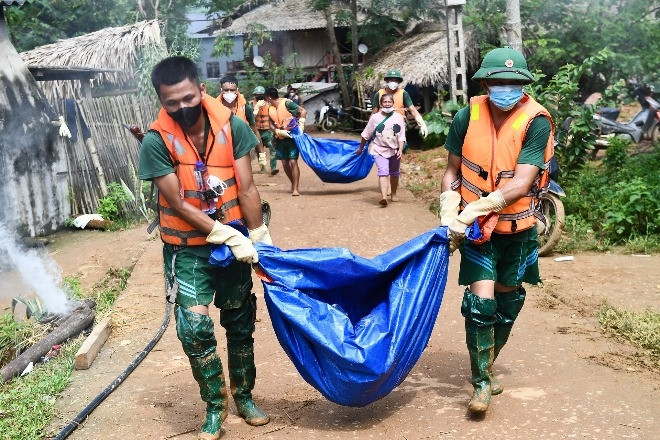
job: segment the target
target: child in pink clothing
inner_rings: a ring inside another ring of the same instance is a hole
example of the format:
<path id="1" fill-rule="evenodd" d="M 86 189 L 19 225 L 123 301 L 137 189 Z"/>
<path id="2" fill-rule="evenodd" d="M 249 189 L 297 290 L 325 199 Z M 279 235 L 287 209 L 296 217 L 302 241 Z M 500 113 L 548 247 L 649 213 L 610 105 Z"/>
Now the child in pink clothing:
<path id="1" fill-rule="evenodd" d="M 387 197 L 388 185 L 391 189 L 391 202 L 399 201 L 396 194 L 400 173 L 400 162 L 405 142 L 405 121 L 402 115 L 393 111 L 394 100 L 392 94 L 385 94 L 380 97 L 380 111 L 371 116 L 366 127 L 361 134 L 361 143 L 356 153 L 361 154 L 366 143 L 371 139 L 370 152 L 374 157 L 378 171 L 379 185 L 381 192 L 381 199 L 379 203 L 382 207 L 388 205 Z"/>

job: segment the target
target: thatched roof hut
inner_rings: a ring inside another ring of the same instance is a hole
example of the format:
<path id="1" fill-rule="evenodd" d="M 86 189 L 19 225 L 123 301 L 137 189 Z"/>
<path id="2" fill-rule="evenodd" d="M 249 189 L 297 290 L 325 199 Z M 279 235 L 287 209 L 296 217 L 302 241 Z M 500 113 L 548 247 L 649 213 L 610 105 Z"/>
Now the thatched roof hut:
<path id="1" fill-rule="evenodd" d="M 104 70 L 96 81 L 100 83 L 122 84 L 135 79 L 136 63 L 141 51 L 149 49 L 166 52 L 159 25 L 158 20 L 148 20 L 125 26 L 104 29 L 81 36 L 62 40 L 21 53 L 20 56 L 29 67 L 66 67 L 96 69 Z M 51 81 L 39 83 L 50 101 L 55 97 L 81 97 L 81 84 L 77 81 Z"/>
<path id="2" fill-rule="evenodd" d="M 431 87 L 449 83 L 449 64 L 446 29 L 445 25 L 440 23 L 419 23 L 414 29 L 381 50 L 363 68 L 358 80 L 365 89 L 380 89 L 383 76 L 389 69 L 399 69 L 404 79 L 403 85 L 412 84 L 422 87 Z M 466 59 L 469 71 L 479 65 L 479 57 L 478 46 L 467 32 L 465 35 Z M 365 72 L 373 70 L 372 75 L 365 75 Z"/>
<path id="3" fill-rule="evenodd" d="M 272 32 L 281 32 L 299 30 L 326 29 L 326 21 L 323 13 L 312 9 L 309 4 L 309 0 L 280 0 L 261 5 L 238 17 L 229 22 L 230 24 L 219 31 L 225 35 L 239 35 L 248 33 L 253 25 L 257 23 L 265 26 L 266 30 Z M 358 13 L 358 19 L 362 20 L 366 17 L 360 10 Z"/>

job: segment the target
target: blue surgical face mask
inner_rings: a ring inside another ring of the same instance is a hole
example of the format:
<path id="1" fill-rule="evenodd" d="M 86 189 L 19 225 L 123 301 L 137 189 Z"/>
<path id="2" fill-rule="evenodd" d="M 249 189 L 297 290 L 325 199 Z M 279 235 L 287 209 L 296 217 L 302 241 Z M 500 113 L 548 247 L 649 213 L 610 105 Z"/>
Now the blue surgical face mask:
<path id="1" fill-rule="evenodd" d="M 502 111 L 509 111 L 523 98 L 523 85 L 494 85 L 492 86 L 488 86 L 489 92 L 489 97 L 492 103 Z"/>

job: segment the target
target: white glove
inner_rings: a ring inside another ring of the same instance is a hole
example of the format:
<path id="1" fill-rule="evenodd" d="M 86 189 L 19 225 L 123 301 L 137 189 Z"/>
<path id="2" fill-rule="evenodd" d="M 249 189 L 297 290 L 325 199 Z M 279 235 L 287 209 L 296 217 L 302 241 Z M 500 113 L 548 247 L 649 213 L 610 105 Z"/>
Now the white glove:
<path id="1" fill-rule="evenodd" d="M 250 238 L 246 237 L 233 227 L 223 224 L 215 220 L 215 224 L 205 241 L 215 244 L 224 244 L 228 246 L 235 258 L 239 261 L 252 264 L 258 263 L 258 254 Z"/>
<path id="2" fill-rule="evenodd" d="M 269 231 L 265 223 L 259 227 L 251 230 L 249 230 L 250 241 L 251 239 L 252 243 L 262 242 L 269 245 L 272 245 L 272 239 L 270 235 Z"/>
<path id="3" fill-rule="evenodd" d="M 258 113 L 261 108 L 266 105 L 266 104 L 265 100 L 260 100 L 255 104 L 254 111 L 256 113 Z"/>
<path id="4" fill-rule="evenodd" d="M 72 136 L 63 116 L 59 116 L 60 127 L 59 130 L 59 135 L 63 137 L 71 138 Z"/>
<path id="5" fill-rule="evenodd" d="M 300 134 L 303 134 L 305 126 L 306 118 L 299 118 L 298 122 L 299 130 Z"/>
<path id="6" fill-rule="evenodd" d="M 258 164 L 264 167 L 267 165 L 267 160 L 265 151 L 264 152 L 258 153 Z"/>
<path id="7" fill-rule="evenodd" d="M 275 132 L 276 136 L 280 137 L 281 138 L 292 138 L 292 137 L 289 131 L 280 129 L 276 129 Z"/>
<path id="8" fill-rule="evenodd" d="M 426 124 L 421 115 L 418 114 L 415 118 L 415 120 L 419 126 L 419 129 L 421 134 L 425 139 L 428 135 L 428 129 Z"/>
<path id="9" fill-rule="evenodd" d="M 464 237 L 466 228 L 474 222 L 478 217 L 487 215 L 491 212 L 498 212 L 507 206 L 506 202 L 500 190 L 496 190 L 488 195 L 487 197 L 482 197 L 475 201 L 468 204 L 458 217 L 449 225 L 450 233 L 453 237 L 460 238 Z"/>
<path id="10" fill-rule="evenodd" d="M 441 193 L 439 201 L 440 201 L 440 220 L 442 226 L 450 226 L 453 221 L 455 220 L 458 215 L 459 207 L 461 200 L 460 193 L 452 190 L 449 190 Z"/>

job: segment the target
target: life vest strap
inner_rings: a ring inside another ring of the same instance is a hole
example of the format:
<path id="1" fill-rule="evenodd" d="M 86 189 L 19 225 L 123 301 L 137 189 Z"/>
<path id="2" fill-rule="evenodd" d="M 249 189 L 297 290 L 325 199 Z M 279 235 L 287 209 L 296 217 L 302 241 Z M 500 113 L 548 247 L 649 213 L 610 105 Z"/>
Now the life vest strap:
<path id="1" fill-rule="evenodd" d="M 188 190 L 184 191 L 184 197 L 189 198 L 196 198 L 202 200 L 209 200 L 214 199 L 223 194 L 226 189 L 227 188 L 236 184 L 236 179 L 233 177 L 223 182 L 227 186 L 219 185 L 214 188 L 205 191 L 193 190 Z"/>
<path id="2" fill-rule="evenodd" d="M 487 180 L 489 172 L 485 170 L 485 169 L 464 157 L 462 157 L 462 162 L 467 168 L 476 173 L 484 180 Z"/>
<path id="3" fill-rule="evenodd" d="M 478 197 L 485 197 L 487 196 L 491 193 L 489 192 L 481 189 L 475 185 L 473 184 L 463 177 L 461 177 L 461 186 L 465 188 L 469 191 L 473 193 Z"/>
<path id="4" fill-rule="evenodd" d="M 501 178 L 513 178 L 514 176 L 514 170 L 505 170 L 500 172 L 499 172 L 497 176 L 495 181 L 495 185 L 498 186 L 500 182 Z"/>
<path id="5" fill-rule="evenodd" d="M 196 230 L 186 231 L 182 231 L 170 228 L 161 227 L 161 232 L 170 236 L 176 237 L 180 239 L 182 246 L 186 246 L 188 239 L 205 237 L 205 234 Z"/>

